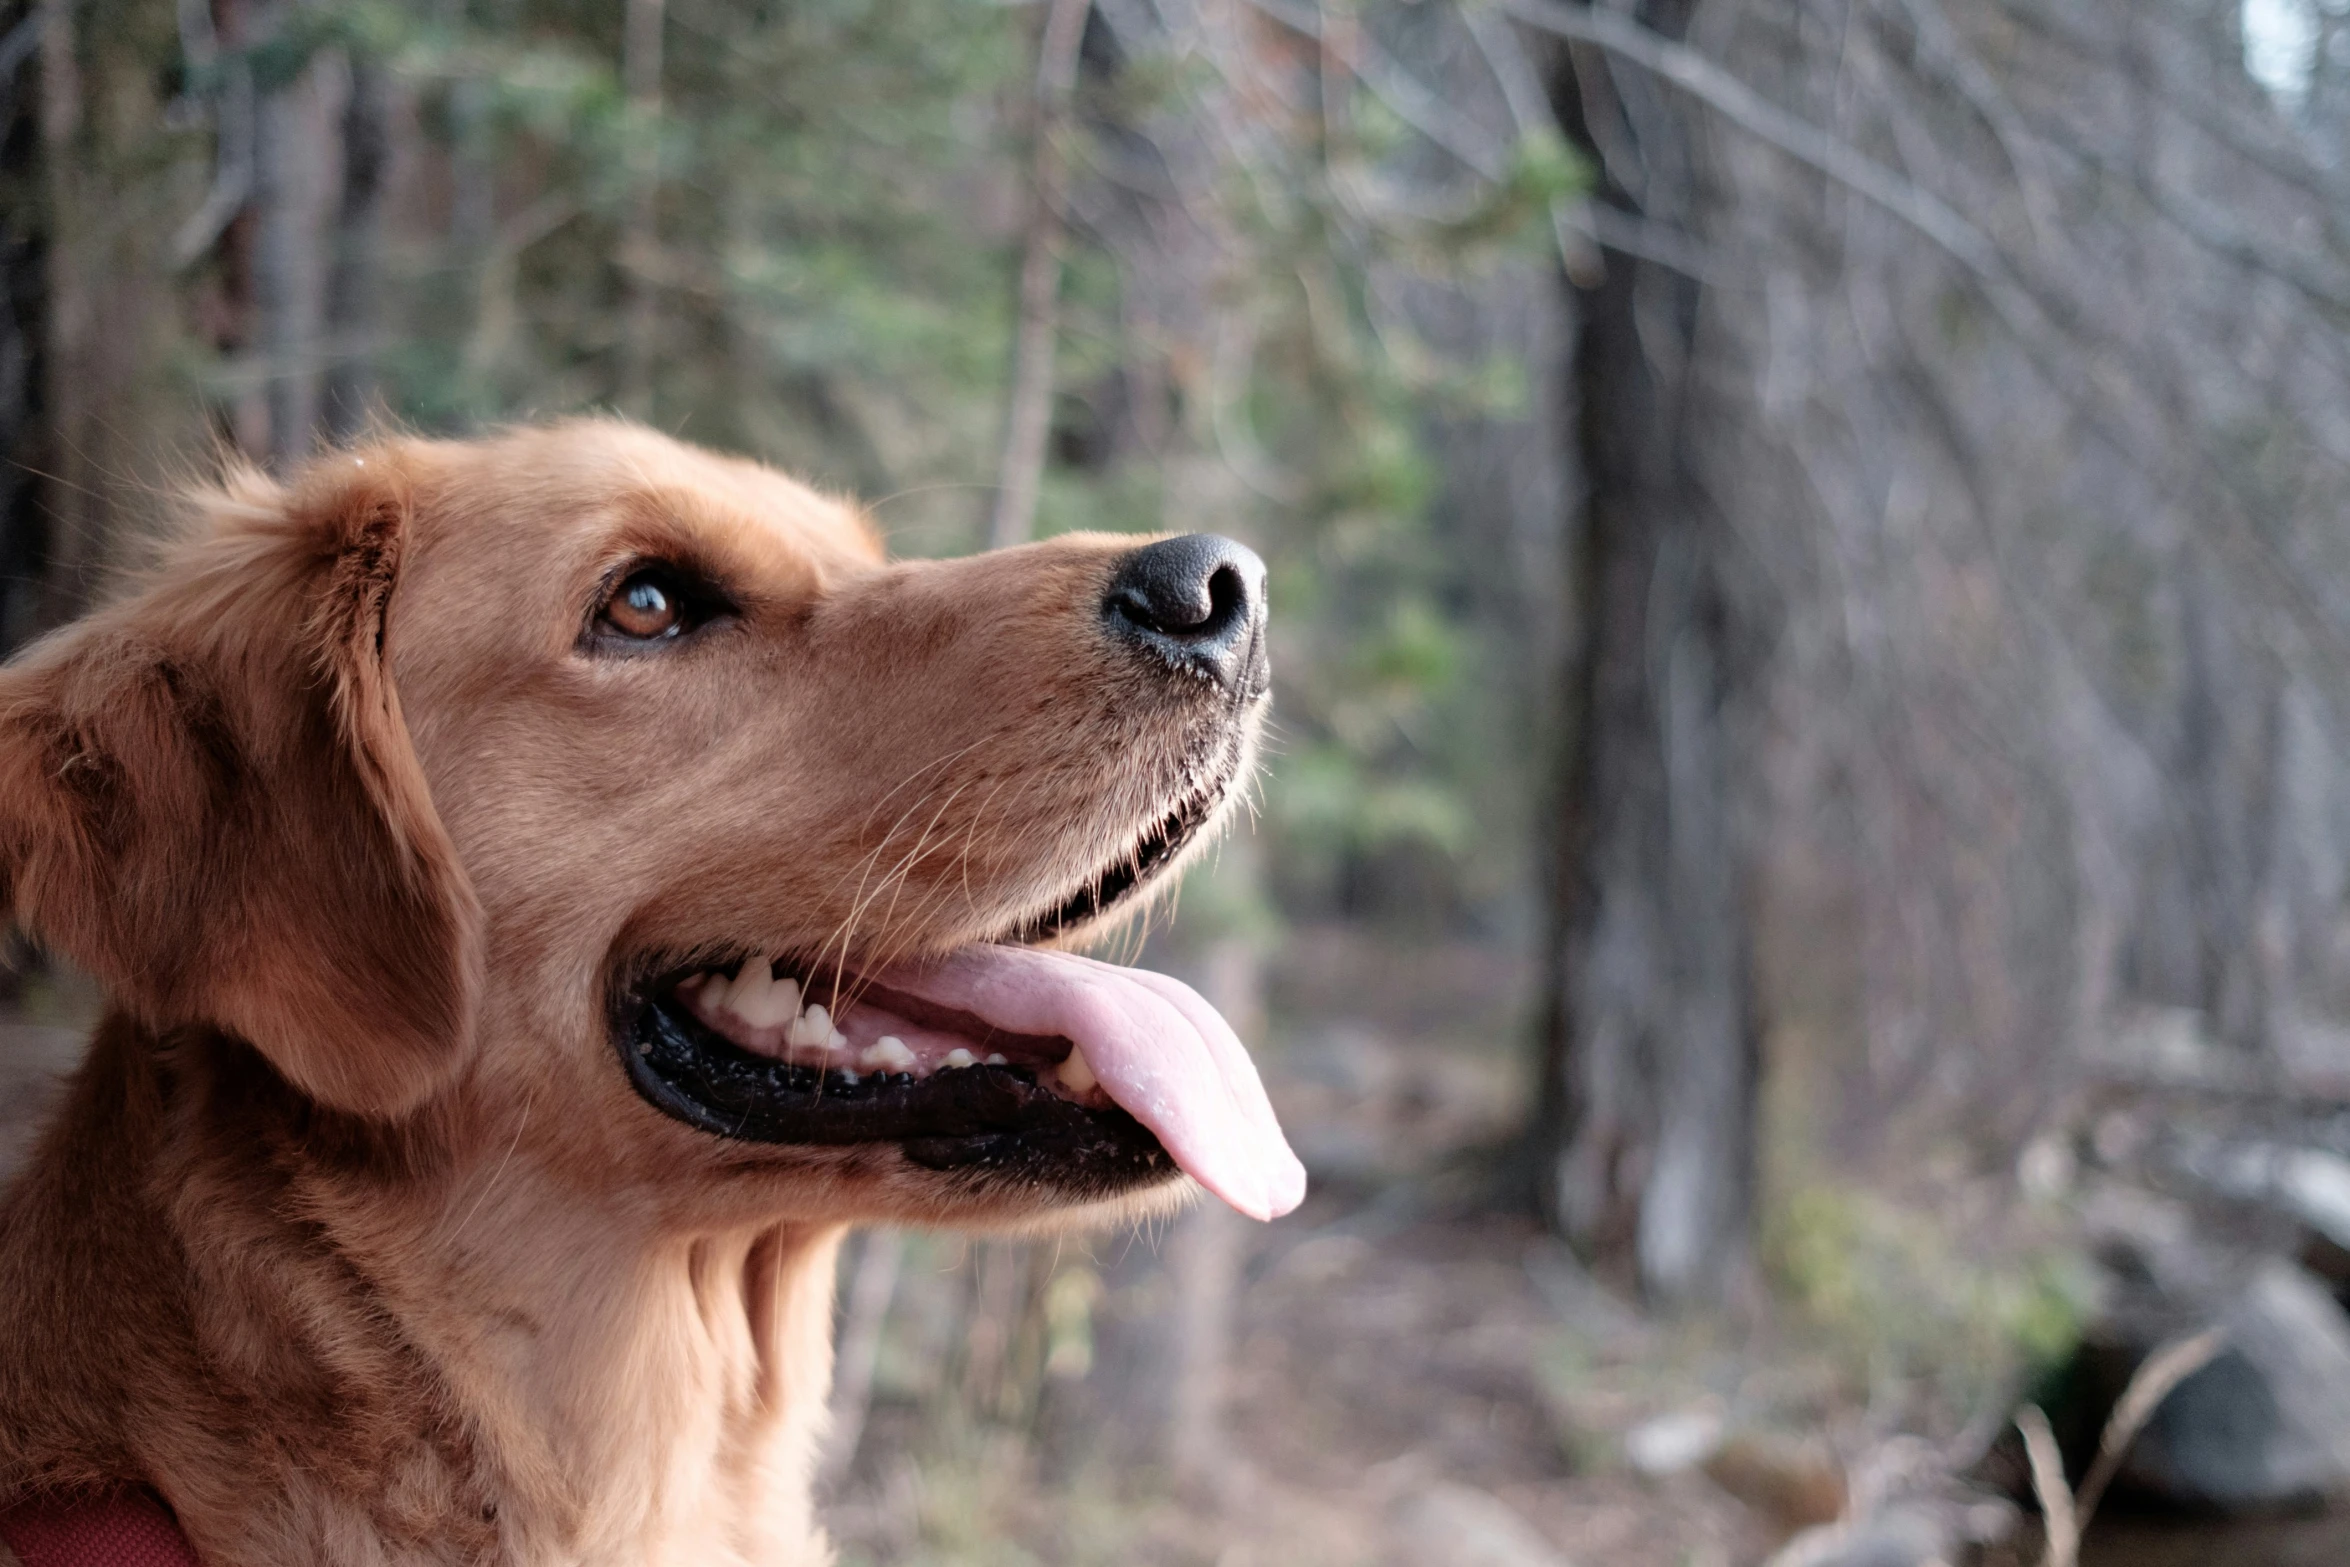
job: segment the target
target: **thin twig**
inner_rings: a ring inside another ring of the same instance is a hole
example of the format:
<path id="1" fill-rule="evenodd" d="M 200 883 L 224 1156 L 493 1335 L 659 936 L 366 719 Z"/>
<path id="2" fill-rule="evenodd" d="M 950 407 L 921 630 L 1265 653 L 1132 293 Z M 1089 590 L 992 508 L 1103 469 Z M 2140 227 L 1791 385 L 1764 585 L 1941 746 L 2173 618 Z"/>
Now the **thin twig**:
<path id="1" fill-rule="evenodd" d="M 2041 1567 L 2076 1567 L 2080 1528 L 2065 1475 L 2062 1455 L 2047 1418 L 2038 1406 L 2026 1404 L 2015 1418 L 2023 1438 L 2034 1491 L 2043 1515 L 2046 1540 Z"/>
<path id="2" fill-rule="evenodd" d="M 2225 1330 L 2216 1326 L 2167 1344 L 2145 1360 L 2134 1374 L 2104 1427 L 2097 1457 L 2078 1492 L 2076 1507 L 2079 1524 L 2084 1529 L 2133 1442 L 2168 1395 L 2187 1379 L 2211 1363 L 2225 1347 Z"/>
<path id="3" fill-rule="evenodd" d="M 1462 20 L 1501 93 L 1521 138 L 1544 136 L 1558 139 L 1560 132 L 1552 106 L 1516 30 L 1497 20 L 1488 10 L 1473 0 L 1459 8 Z M 1593 240 L 1597 238 L 1592 220 L 1596 205 L 1586 196 L 1573 201 L 1557 196 L 1549 202 L 1549 215 L 1561 263 L 1569 278 L 1580 287 L 1596 287 L 1605 268 Z"/>

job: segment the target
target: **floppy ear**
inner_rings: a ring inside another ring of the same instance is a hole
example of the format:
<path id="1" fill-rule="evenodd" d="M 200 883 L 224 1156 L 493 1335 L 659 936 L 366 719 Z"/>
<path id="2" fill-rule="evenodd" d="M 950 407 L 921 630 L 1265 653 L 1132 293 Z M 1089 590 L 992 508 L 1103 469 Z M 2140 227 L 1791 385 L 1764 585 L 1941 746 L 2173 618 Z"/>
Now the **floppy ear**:
<path id="1" fill-rule="evenodd" d="M 479 983 L 479 911 L 416 761 L 384 657 L 386 610 L 398 579 L 412 506 L 397 447 L 324 459 L 287 490 L 248 471 L 202 501 L 210 529 L 178 549 L 145 592 L 70 626 L 0 673 L 0 883 L 29 931 L 97 976 L 119 1003 L 148 1025 L 213 1024 L 250 1042 L 298 1089 L 336 1110 L 391 1116 L 415 1106 L 444 1084 L 468 1055 Z"/>

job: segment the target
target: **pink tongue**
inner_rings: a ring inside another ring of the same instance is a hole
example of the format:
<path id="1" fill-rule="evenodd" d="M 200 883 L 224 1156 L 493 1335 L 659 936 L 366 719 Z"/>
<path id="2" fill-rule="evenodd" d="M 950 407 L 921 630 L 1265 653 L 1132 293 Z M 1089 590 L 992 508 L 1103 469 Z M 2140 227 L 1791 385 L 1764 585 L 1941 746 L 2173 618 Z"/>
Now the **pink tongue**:
<path id="1" fill-rule="evenodd" d="M 1068 953 L 985 945 L 965 948 L 932 963 L 903 966 L 873 977 L 877 983 L 942 1008 L 965 1012 L 1005 1032 L 1069 1039 L 1078 1046 L 1107 1095 L 1151 1130 L 1184 1171 L 1242 1213 L 1266 1221 L 1293 1210 L 1304 1196 L 1305 1172 L 1282 1134 L 1250 1058 L 1225 1020 L 1187 985 L 1150 971 L 1115 967 Z"/>

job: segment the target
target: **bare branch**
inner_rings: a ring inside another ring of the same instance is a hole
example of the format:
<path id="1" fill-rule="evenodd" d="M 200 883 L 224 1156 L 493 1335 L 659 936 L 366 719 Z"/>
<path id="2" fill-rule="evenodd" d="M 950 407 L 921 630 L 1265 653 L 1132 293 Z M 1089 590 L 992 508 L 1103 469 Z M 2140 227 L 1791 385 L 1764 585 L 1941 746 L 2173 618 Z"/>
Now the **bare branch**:
<path id="1" fill-rule="evenodd" d="M 1521 22 L 1566 39 L 1593 45 L 1638 65 L 1703 102 L 1737 126 L 1865 198 L 1912 227 L 1997 290 L 2012 296 L 2021 292 L 2003 255 L 1987 234 L 1941 199 L 1836 138 L 1770 103 L 1729 72 L 1689 47 L 1665 38 L 1614 11 L 1565 5 L 1561 0 L 1502 0 L 1503 9 Z"/>
<path id="2" fill-rule="evenodd" d="M 1508 148 L 1448 109 L 1439 97 L 1358 29 L 1351 29 L 1333 51 L 1337 59 L 1389 111 L 1429 141 L 1487 180 L 1501 180 L 1508 173 Z M 1312 11 L 1277 0 L 1249 0 L 1252 7 L 1300 36 L 1322 41 L 1324 31 L 1319 17 Z"/>
<path id="3" fill-rule="evenodd" d="M 1948 79 L 1990 131 L 2013 176 L 2036 242 L 2044 248 L 2060 235 L 2055 205 L 2039 157 L 2041 150 L 2020 112 L 1990 71 L 1969 51 L 1941 7 L 1940 0 L 1899 0 L 1928 50 L 1943 62 Z"/>
<path id="4" fill-rule="evenodd" d="M 1459 8 L 1463 21 L 1497 83 L 1521 137 L 1560 134 L 1548 97 L 1515 30 L 1497 20 L 1480 5 L 1471 2 Z M 1549 204 L 1549 216 L 1561 261 L 1571 280 L 1581 287 L 1593 287 L 1600 279 L 1604 265 L 1593 245 L 1595 204 L 1587 198 L 1573 202 L 1554 198 Z"/>

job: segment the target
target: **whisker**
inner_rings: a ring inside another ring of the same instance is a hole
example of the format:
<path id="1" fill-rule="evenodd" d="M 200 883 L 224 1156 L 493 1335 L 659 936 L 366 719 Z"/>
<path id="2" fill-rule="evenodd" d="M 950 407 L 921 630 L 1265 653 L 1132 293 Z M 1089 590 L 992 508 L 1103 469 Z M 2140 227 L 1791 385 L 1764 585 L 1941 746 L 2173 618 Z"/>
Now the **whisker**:
<path id="1" fill-rule="evenodd" d="M 872 899 L 863 900 L 850 916 L 852 922 L 886 890 L 890 891 L 892 899 L 890 911 L 884 915 L 884 929 L 894 915 L 898 895 L 945 813 L 968 786 L 968 781 L 951 792 L 939 804 L 914 845 L 884 879 L 881 887 L 876 888 Z M 835 970 L 834 989 L 836 1008 L 844 1010 L 863 995 L 861 988 L 844 1000 L 846 959 L 849 948 L 847 934 L 844 930 L 840 954 Z M 870 983 L 866 976 L 860 975 L 861 983 Z"/>
<path id="2" fill-rule="evenodd" d="M 486 1202 L 503 1175 L 523 1135 L 534 1099 L 526 1094 L 518 1113 L 514 1134 L 499 1162 L 466 1215 L 450 1233 L 445 1244 L 451 1246 L 470 1224 Z"/>

